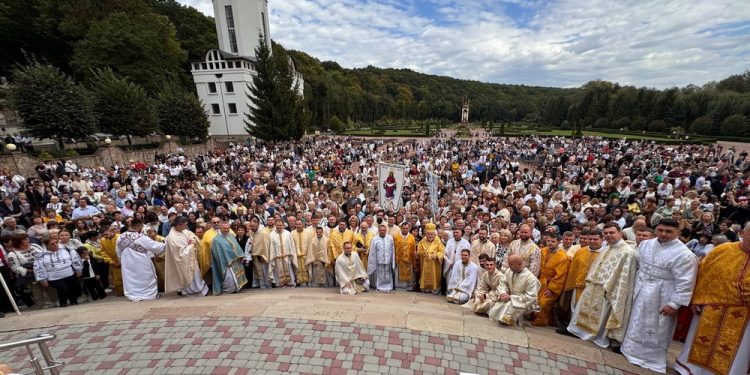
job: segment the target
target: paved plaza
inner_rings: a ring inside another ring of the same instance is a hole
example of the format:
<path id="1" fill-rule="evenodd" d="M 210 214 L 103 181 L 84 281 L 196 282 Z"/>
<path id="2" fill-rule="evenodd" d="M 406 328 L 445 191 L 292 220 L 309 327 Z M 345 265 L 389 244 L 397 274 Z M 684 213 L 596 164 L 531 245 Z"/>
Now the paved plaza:
<path id="1" fill-rule="evenodd" d="M 53 355 L 66 363 L 63 374 L 234 374 L 285 373 L 333 374 L 356 373 L 387 374 L 448 374 L 461 372 L 487 374 L 645 374 L 651 372 L 629 365 L 623 357 L 579 340 L 558 335 L 548 328 L 514 328 L 502 327 L 459 306 L 447 304 L 439 297 L 406 292 L 385 294 L 373 293 L 357 296 L 341 296 L 333 289 L 296 288 L 261 291 L 254 290 L 220 297 L 192 298 L 165 297 L 160 300 L 132 303 L 122 298 L 112 298 L 102 302 L 30 312 L 20 317 L 9 315 L 0 321 L 0 341 L 30 337 L 42 332 L 55 333 L 58 338 L 52 344 Z M 19 369 L 29 358 L 24 347 L 0 354 L 0 360 Z"/>

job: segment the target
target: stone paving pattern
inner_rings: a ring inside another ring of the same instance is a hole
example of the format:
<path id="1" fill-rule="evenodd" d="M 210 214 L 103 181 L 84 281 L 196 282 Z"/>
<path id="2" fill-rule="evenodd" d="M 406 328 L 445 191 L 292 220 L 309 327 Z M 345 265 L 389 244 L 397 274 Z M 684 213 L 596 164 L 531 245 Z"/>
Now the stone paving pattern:
<path id="1" fill-rule="evenodd" d="M 131 303 L 122 298 L 112 298 L 101 302 L 31 312 L 19 317 L 0 318 L 0 342 L 31 337 L 42 332 L 55 333 L 58 337 L 51 345 L 53 355 L 66 363 L 63 374 L 202 374 L 291 373 L 330 374 L 359 373 L 386 374 L 447 374 L 461 372 L 485 374 L 645 374 L 650 372 L 631 365 L 621 356 L 579 340 L 558 335 L 548 328 L 503 327 L 456 305 L 447 304 L 443 298 L 407 292 L 382 294 L 372 293 L 356 296 L 340 296 L 331 289 L 297 288 L 261 291 L 255 290 L 219 297 L 165 297 L 159 300 Z M 28 354 L 23 347 L 0 354 L 0 359 L 17 368 L 27 366 Z M 674 346 L 671 358 L 679 351 L 679 346 Z"/>

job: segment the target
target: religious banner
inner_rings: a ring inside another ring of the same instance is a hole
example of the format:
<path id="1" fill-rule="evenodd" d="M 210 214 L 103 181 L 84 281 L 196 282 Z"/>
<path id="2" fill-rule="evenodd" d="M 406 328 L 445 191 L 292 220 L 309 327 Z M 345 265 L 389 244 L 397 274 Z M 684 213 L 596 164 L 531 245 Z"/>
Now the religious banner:
<path id="1" fill-rule="evenodd" d="M 380 202 L 381 207 L 387 211 L 396 211 L 400 208 L 402 200 L 401 197 L 407 167 L 403 165 L 380 163 L 378 166 L 378 186 Z"/>
<path id="2" fill-rule="evenodd" d="M 436 217 L 438 210 L 438 202 L 439 198 L 438 193 L 438 186 L 439 176 L 434 173 L 429 173 L 427 180 L 429 197 L 430 199 L 430 208 L 434 218 L 436 219 Z"/>

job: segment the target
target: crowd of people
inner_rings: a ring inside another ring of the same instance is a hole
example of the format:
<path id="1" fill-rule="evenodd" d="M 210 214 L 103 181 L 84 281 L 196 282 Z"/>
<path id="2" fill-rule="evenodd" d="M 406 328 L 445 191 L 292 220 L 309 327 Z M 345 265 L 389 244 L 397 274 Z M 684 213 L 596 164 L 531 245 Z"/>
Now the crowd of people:
<path id="1" fill-rule="evenodd" d="M 77 304 L 80 297 L 96 301 L 113 294 L 135 301 L 157 299 L 163 292 L 186 296 L 231 293 L 250 288 L 331 287 L 345 294 L 400 290 L 437 294 L 505 325 L 555 326 L 557 333 L 574 336 L 623 353 L 631 363 L 665 373 L 667 350 L 673 339 L 687 342 L 674 367 L 683 374 L 747 374 L 750 363 L 750 229 L 742 226 L 750 219 L 748 154 L 712 145 L 664 145 L 644 141 L 595 138 L 532 137 L 461 140 L 444 137 L 405 142 L 317 136 L 294 143 L 270 145 L 252 141 L 220 147 L 207 154 L 157 154 L 154 159 L 98 168 L 82 168 L 69 161 L 38 165 L 36 177 L 0 173 L 2 221 L 0 271 L 12 294 L 0 297 L 0 310 L 12 312 L 12 301 L 31 309 L 47 306 Z M 378 203 L 378 165 L 381 161 L 407 165 L 398 210 L 387 210 Z M 438 174 L 438 197 L 429 197 L 428 174 Z"/>

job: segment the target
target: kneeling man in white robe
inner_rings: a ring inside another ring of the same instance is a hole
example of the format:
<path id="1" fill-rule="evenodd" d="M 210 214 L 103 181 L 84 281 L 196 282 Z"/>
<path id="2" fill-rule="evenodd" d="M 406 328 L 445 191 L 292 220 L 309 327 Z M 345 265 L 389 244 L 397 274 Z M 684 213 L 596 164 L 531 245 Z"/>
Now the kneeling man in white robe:
<path id="1" fill-rule="evenodd" d="M 366 272 L 357 253 L 352 251 L 353 246 L 351 242 L 345 242 L 343 245 L 344 252 L 337 257 L 335 265 L 335 272 L 336 280 L 340 286 L 340 293 L 343 294 L 355 295 L 369 290 L 370 283 Z"/>
<path id="2" fill-rule="evenodd" d="M 393 237 L 387 233 L 387 225 L 381 224 L 378 229 L 378 235 L 372 238 L 369 249 L 369 259 L 367 272 L 375 287 L 378 291 L 385 292 L 389 292 L 393 290 L 394 286 L 394 280 L 393 276 L 395 268 L 395 249 Z"/>
<path id="3" fill-rule="evenodd" d="M 505 272 L 504 283 L 498 288 L 499 300 L 490 310 L 488 315 L 491 319 L 496 320 L 505 325 L 516 325 L 524 315 L 539 310 L 538 301 L 538 295 L 541 284 L 531 271 L 525 267 L 523 258 L 520 255 L 514 254 L 508 257 L 508 268 Z"/>
<path id="4" fill-rule="evenodd" d="M 116 252 L 120 260 L 122 270 L 124 293 L 127 298 L 134 302 L 145 300 L 152 300 L 158 298 L 158 286 L 156 272 L 152 258 L 163 253 L 165 248 L 165 244 L 153 240 L 146 235 L 142 234 L 143 222 L 138 219 L 132 219 L 128 231 L 120 235 L 116 243 Z"/>
<path id="5" fill-rule="evenodd" d="M 504 282 L 504 274 L 496 269 L 496 263 L 494 258 L 490 258 L 485 261 L 485 272 L 480 276 L 478 284 L 471 299 L 462 306 L 469 308 L 474 312 L 478 314 L 487 314 L 488 312 L 499 299 L 499 294 L 498 290 Z"/>
<path id="6" fill-rule="evenodd" d="M 169 293 L 175 291 L 180 295 L 199 294 L 204 296 L 208 294 L 209 290 L 205 282 L 201 276 L 197 260 L 197 244 L 201 241 L 196 235 L 187 229 L 188 218 L 184 216 L 178 216 L 175 219 L 169 234 L 166 238 L 165 265 L 165 292 Z"/>
<path id="7" fill-rule="evenodd" d="M 450 278 L 447 287 L 447 300 L 452 303 L 463 304 L 467 302 L 476 286 L 477 281 L 478 267 L 475 263 L 470 261 L 470 251 L 467 247 L 461 250 L 460 257 L 461 261 L 457 264 L 454 264 L 451 270 Z"/>

